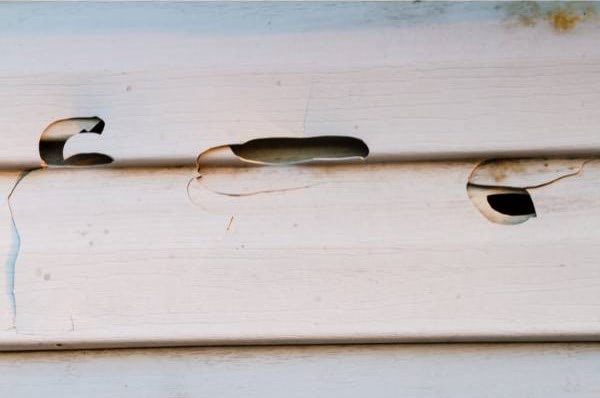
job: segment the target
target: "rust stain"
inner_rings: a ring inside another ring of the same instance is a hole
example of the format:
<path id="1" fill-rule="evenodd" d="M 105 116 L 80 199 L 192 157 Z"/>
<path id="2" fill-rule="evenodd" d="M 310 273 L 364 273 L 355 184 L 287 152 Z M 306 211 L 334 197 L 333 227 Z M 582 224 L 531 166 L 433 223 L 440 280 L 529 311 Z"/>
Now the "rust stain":
<path id="1" fill-rule="evenodd" d="M 549 2 L 547 3 L 526 1 L 528 2 L 513 2 L 507 3 L 504 7 L 506 13 L 509 20 L 516 20 L 520 26 L 532 27 L 541 22 L 547 22 L 551 28 L 558 32 L 562 33 L 570 31 L 583 22 L 588 22 L 598 20 L 597 16 L 597 12 L 595 4 L 588 2 L 575 2 L 564 4 Z"/>
<path id="2" fill-rule="evenodd" d="M 548 13 L 546 17 L 550 22 L 553 28 L 558 31 L 566 31 L 571 29 L 575 27 L 576 25 L 582 18 L 578 13 L 572 13 L 566 9 L 560 9 L 554 10 Z"/>

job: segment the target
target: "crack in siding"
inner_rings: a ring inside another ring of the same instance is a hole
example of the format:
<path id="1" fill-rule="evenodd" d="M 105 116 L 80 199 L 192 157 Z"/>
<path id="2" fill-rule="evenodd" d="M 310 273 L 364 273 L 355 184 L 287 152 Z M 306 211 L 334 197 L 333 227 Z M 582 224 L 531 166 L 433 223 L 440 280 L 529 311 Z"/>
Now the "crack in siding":
<path id="1" fill-rule="evenodd" d="M 22 180 L 33 171 L 55 166 L 90 166 L 107 164 L 112 162 L 114 158 L 97 152 L 76 154 L 64 160 L 64 146 L 71 137 L 77 134 L 102 134 L 105 124 L 103 120 L 95 116 L 91 117 L 64 119 L 53 122 L 43 131 L 39 141 L 39 152 L 41 160 L 41 167 L 25 170 L 20 173 L 6 198 L 6 201 L 11 221 L 10 245 L 5 264 L 6 294 L 7 294 L 12 317 L 12 329 L 16 330 L 17 306 L 15 291 L 15 273 L 16 265 L 21 249 L 21 237 L 15 219 L 11 200 L 12 196 Z M 72 320 L 74 331 L 74 324 Z"/>
<path id="2" fill-rule="evenodd" d="M 35 169 L 26 170 L 21 172 L 12 188 L 7 196 L 7 207 L 8 207 L 11 220 L 11 243 L 9 252 L 5 264 L 6 285 L 7 293 L 12 314 L 12 327 L 16 330 L 17 303 L 15 293 L 15 269 L 17 260 L 20 252 L 21 242 L 21 238 L 15 221 L 11 198 L 17 187 L 24 178 L 34 170 L 40 170 L 37 168 Z"/>
<path id="3" fill-rule="evenodd" d="M 576 171 L 559 176 L 546 182 L 538 184 L 525 186 L 520 186 L 516 187 L 511 185 L 495 184 L 486 184 L 474 183 L 468 182 L 468 185 L 481 188 L 503 188 L 530 189 L 535 189 L 544 187 L 564 179 L 580 175 L 582 173 L 585 165 L 597 159 L 584 159 L 581 163 Z M 477 168 L 481 165 L 481 163 L 472 170 L 469 180 Z"/>
<path id="4" fill-rule="evenodd" d="M 237 193 L 220 191 L 210 188 L 205 185 L 201 183 L 202 176 L 196 176 L 198 177 L 193 177 L 188 181 L 186 191 L 188 199 L 191 203 L 196 204 L 190 193 L 190 186 L 192 182 L 197 181 L 201 184 L 202 188 L 209 192 L 219 195 L 230 197 L 245 197 L 263 194 L 280 193 L 305 189 L 311 188 L 322 184 L 320 183 L 310 184 L 296 187 L 282 188 L 271 189 L 248 192 Z"/>
<path id="5" fill-rule="evenodd" d="M 563 175 L 544 183 L 539 184 L 526 187 L 524 188 L 527 189 L 535 189 L 547 186 L 563 179 L 572 177 L 580 175 L 582 173 L 585 166 L 587 164 L 594 160 L 595 159 L 587 159 L 582 162 L 578 170 L 572 173 L 567 174 Z"/>
<path id="6" fill-rule="evenodd" d="M 205 187 L 204 188 L 216 194 L 225 196 L 234 197 L 241 197 L 252 196 L 260 194 L 279 193 L 300 190 L 310 188 L 315 186 L 319 184 L 314 184 L 308 185 L 298 187 L 286 188 L 266 190 L 262 190 L 253 192 L 239 193 L 230 193 L 213 190 L 209 188 Z"/>

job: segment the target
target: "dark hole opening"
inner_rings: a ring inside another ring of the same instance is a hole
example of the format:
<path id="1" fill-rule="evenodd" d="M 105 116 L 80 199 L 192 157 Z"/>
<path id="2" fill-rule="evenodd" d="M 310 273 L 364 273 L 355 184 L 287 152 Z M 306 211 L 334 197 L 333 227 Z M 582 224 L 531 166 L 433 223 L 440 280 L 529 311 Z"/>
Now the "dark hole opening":
<path id="1" fill-rule="evenodd" d="M 105 122 L 101 119 L 98 118 L 99 120 L 97 124 L 93 126 L 94 127 L 89 130 L 90 133 L 101 134 L 102 134 L 103 131 L 105 127 Z M 84 132 L 86 131 L 81 131 Z"/>
<path id="2" fill-rule="evenodd" d="M 522 216 L 526 215 L 535 216 L 536 214 L 534 204 L 528 192 L 524 191 L 523 192 L 503 193 L 487 195 L 487 200 L 492 209 L 500 213 L 511 216 Z"/>
<path id="3" fill-rule="evenodd" d="M 101 119 L 97 117 L 89 117 L 87 118 L 76 118 L 60 120 L 51 124 L 42 134 L 39 144 L 40 157 L 49 166 L 88 166 L 109 164 L 113 162 L 113 158 L 107 155 L 99 153 L 83 153 L 77 154 L 65 159 L 63 154 L 66 143 L 72 136 L 79 134 L 102 134 L 106 123 Z M 95 121 L 95 123 L 91 128 L 74 131 L 71 133 L 58 130 L 62 124 L 73 121 L 80 122 L 85 125 Z"/>
<path id="4" fill-rule="evenodd" d="M 343 136 L 316 136 L 318 137 L 294 138 L 264 138 L 252 140 L 240 145 L 231 145 L 230 147 L 236 156 L 251 161 L 273 164 L 285 164 L 305 162 L 313 160 L 324 159 L 334 159 L 358 157 L 365 158 L 369 155 L 369 147 L 361 140 L 353 137 Z"/>
<path id="5" fill-rule="evenodd" d="M 75 166 L 87 166 L 109 164 L 113 162 L 113 158 L 107 155 L 99 153 L 82 153 L 71 156 L 64 161 L 64 165 Z"/>

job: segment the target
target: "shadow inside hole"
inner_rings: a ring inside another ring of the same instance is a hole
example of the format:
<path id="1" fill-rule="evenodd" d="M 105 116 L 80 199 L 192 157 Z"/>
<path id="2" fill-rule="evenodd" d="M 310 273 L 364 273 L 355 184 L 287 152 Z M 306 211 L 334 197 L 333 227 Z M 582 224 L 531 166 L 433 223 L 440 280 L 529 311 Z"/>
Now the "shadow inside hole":
<path id="1" fill-rule="evenodd" d="M 105 123 L 102 119 L 98 118 L 97 117 L 97 122 L 92 128 L 87 131 L 83 130 L 78 133 L 86 133 L 86 132 L 98 134 L 102 134 L 103 131 L 105 127 Z"/>
<path id="2" fill-rule="evenodd" d="M 107 155 L 99 153 L 82 153 L 71 156 L 64 161 L 64 165 L 73 166 L 88 166 L 109 164 L 113 162 L 113 158 Z"/>
<path id="3" fill-rule="evenodd" d="M 44 131 L 41 136 L 39 143 L 39 150 L 40 156 L 44 163 L 49 166 L 82 166 L 105 165 L 113 162 L 113 158 L 107 155 L 99 153 L 79 153 L 64 160 L 64 148 L 68 140 L 72 137 L 78 134 L 96 134 L 101 135 L 105 126 L 105 122 L 101 119 L 97 117 L 86 117 L 84 118 L 72 118 L 59 120 L 50 124 Z"/>
<path id="4" fill-rule="evenodd" d="M 266 164 L 292 164 L 320 160 L 352 158 L 366 158 L 369 153 L 369 149 L 365 142 L 357 138 L 346 136 L 315 136 L 317 137 L 294 138 L 286 137 L 264 138 L 251 140 L 243 144 L 229 145 L 235 155 L 247 161 Z"/>
<path id="5" fill-rule="evenodd" d="M 523 192 L 500 193 L 487 195 L 487 201 L 492 209 L 502 214 L 510 216 L 525 216 L 536 217 L 536 213 L 534 204 L 528 192 L 522 191 Z"/>

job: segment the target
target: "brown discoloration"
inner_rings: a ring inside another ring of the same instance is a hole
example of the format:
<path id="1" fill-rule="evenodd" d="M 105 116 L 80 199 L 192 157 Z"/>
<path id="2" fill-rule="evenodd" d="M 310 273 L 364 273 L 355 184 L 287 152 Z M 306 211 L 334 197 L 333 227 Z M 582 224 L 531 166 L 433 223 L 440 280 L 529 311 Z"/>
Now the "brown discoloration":
<path id="1" fill-rule="evenodd" d="M 510 2 L 503 6 L 507 14 L 508 19 L 516 21 L 521 26 L 532 27 L 537 25 L 542 22 L 547 22 L 553 30 L 561 33 L 570 31 L 579 25 L 580 23 L 598 20 L 596 6 L 594 3 L 586 2 L 574 2 L 565 4 L 549 2 Z"/>
<path id="2" fill-rule="evenodd" d="M 572 13 L 566 9 L 561 8 L 553 11 L 549 12 L 546 17 L 550 22 L 554 29 L 558 31 L 566 31 L 571 29 L 575 27 L 576 25 L 582 18 L 578 13 Z"/>
<path id="3" fill-rule="evenodd" d="M 517 161 L 513 159 L 508 159 L 504 160 L 491 160 L 483 163 L 482 165 L 488 163 L 494 163 L 494 167 L 491 169 L 493 177 L 496 182 L 502 182 L 506 178 L 508 174 L 513 173 L 513 174 L 523 172 L 526 170 L 525 166 Z"/>

